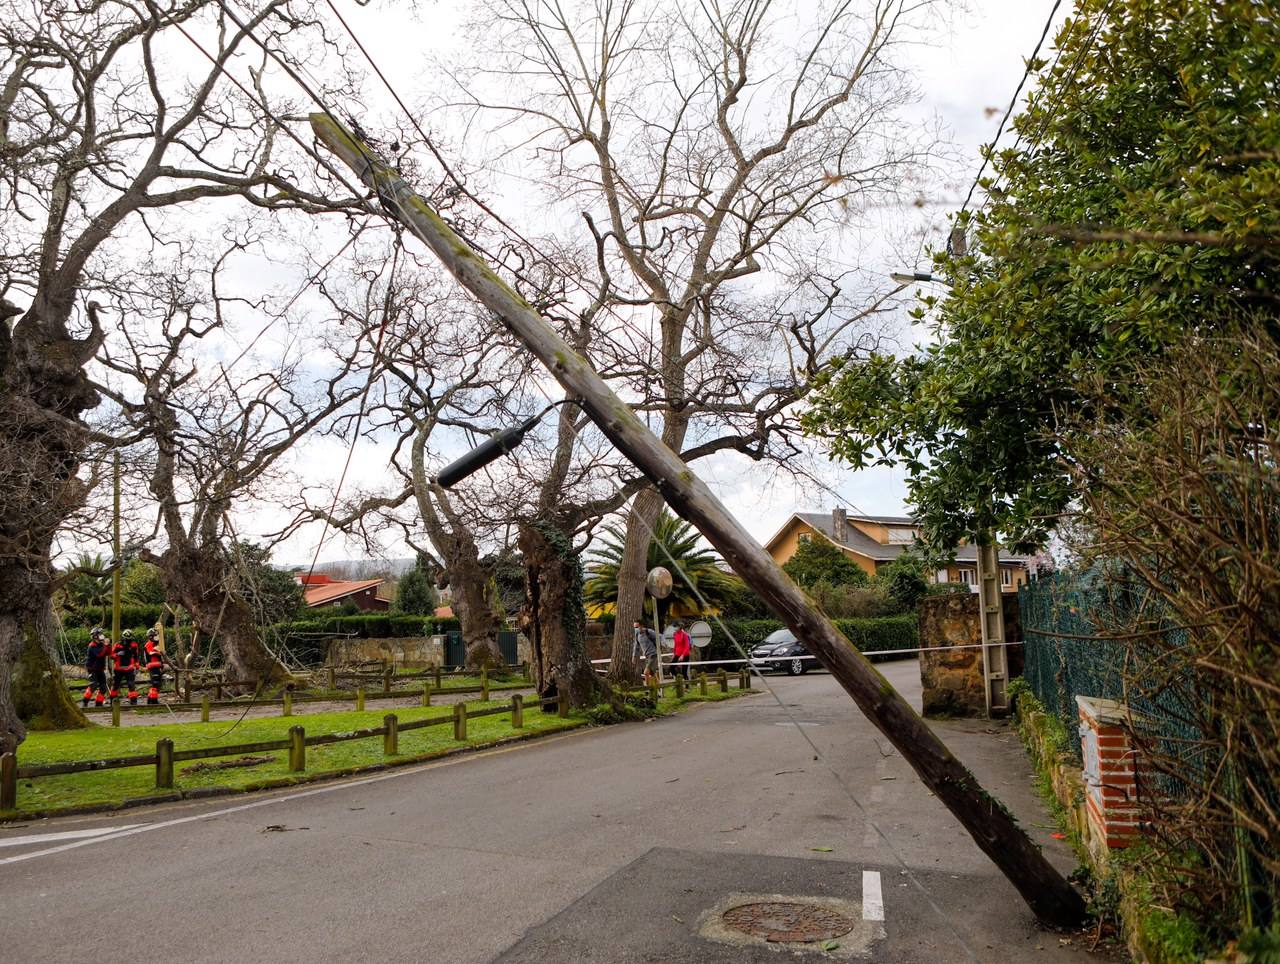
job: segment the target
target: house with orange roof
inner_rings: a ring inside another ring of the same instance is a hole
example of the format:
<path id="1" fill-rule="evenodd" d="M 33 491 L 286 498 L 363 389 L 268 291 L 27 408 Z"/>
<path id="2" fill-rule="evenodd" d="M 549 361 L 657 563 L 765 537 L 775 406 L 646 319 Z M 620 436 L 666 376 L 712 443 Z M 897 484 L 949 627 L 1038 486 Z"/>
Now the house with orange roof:
<path id="1" fill-rule="evenodd" d="M 390 602 L 379 595 L 378 590 L 385 580 L 377 579 L 346 581 L 333 579 L 325 573 L 300 573 L 296 579 L 304 588 L 305 605 L 309 608 L 339 608 L 351 603 L 363 611 L 378 612 L 390 610 Z"/>

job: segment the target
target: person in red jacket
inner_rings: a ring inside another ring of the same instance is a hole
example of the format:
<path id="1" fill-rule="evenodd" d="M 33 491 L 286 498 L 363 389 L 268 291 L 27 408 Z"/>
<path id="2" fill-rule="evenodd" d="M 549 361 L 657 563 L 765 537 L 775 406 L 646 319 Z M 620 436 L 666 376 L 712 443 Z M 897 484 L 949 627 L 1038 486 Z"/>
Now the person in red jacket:
<path id="1" fill-rule="evenodd" d="M 164 656 L 159 646 L 159 632 L 153 628 L 148 631 L 144 645 L 143 661 L 145 667 L 149 673 L 151 685 L 147 695 L 147 704 L 154 705 L 159 703 L 158 697 L 163 685 L 163 678 Z"/>
<path id="2" fill-rule="evenodd" d="M 136 676 L 139 665 L 139 647 L 131 631 L 124 631 L 121 639 L 112 649 L 113 671 L 112 689 L 110 695 L 113 701 L 119 697 L 121 684 L 128 684 L 128 698 L 135 706 L 139 697 L 136 687 Z"/>
<path id="3" fill-rule="evenodd" d="M 679 673 L 687 680 L 689 679 L 689 665 L 691 658 L 691 638 L 682 623 L 676 623 L 673 638 L 673 647 L 672 674 Z"/>

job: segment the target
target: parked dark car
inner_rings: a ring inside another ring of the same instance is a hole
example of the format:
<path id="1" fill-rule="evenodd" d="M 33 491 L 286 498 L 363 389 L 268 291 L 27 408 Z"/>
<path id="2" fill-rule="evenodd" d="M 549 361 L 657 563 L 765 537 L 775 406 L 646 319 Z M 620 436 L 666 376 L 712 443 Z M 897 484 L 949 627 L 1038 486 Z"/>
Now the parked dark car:
<path id="1" fill-rule="evenodd" d="M 802 643 L 798 641 L 792 632 L 782 628 L 771 634 L 750 652 L 751 666 L 760 671 L 784 671 L 791 675 L 799 675 L 807 672 L 814 660 L 802 658 L 810 655 Z"/>

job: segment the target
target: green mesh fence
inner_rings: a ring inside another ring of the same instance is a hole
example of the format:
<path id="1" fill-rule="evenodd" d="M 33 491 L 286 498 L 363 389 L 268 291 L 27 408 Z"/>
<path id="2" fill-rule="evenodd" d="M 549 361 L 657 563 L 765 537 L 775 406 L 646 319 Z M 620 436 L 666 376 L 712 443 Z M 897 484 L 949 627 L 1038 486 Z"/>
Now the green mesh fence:
<path id="1" fill-rule="evenodd" d="M 1109 630 L 1160 621 L 1143 607 L 1150 607 L 1149 596 L 1135 589 L 1120 573 L 1095 571 L 1056 573 L 1039 577 L 1020 589 L 1020 608 L 1025 647 L 1024 677 L 1042 704 L 1073 732 L 1078 724 L 1077 696 L 1099 697 L 1126 703 L 1141 723 L 1139 736 L 1166 757 L 1177 758 L 1194 772 L 1207 765 L 1204 736 L 1205 708 L 1195 696 L 1195 669 L 1178 665 L 1184 632 L 1174 626 L 1161 632 L 1160 646 L 1148 638 L 1104 638 Z M 1166 781 L 1161 790 L 1176 793 L 1180 788 Z M 1080 757 L 1080 741 L 1072 741 L 1072 751 Z"/>

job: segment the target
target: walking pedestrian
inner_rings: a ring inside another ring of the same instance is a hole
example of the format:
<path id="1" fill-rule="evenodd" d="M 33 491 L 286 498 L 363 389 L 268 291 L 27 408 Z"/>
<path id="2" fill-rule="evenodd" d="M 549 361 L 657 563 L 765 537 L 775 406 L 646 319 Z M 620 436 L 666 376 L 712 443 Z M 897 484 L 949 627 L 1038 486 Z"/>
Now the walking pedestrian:
<path id="1" fill-rule="evenodd" d="M 657 670 L 657 638 L 654 631 L 646 627 L 640 620 L 636 620 L 633 625 L 635 636 L 635 645 L 633 654 L 643 660 L 643 668 L 644 680 L 646 687 Z"/>
<path id="2" fill-rule="evenodd" d="M 676 623 L 673 639 L 673 649 L 672 672 L 681 674 L 687 681 L 689 677 L 691 655 L 691 638 L 682 623 Z"/>

